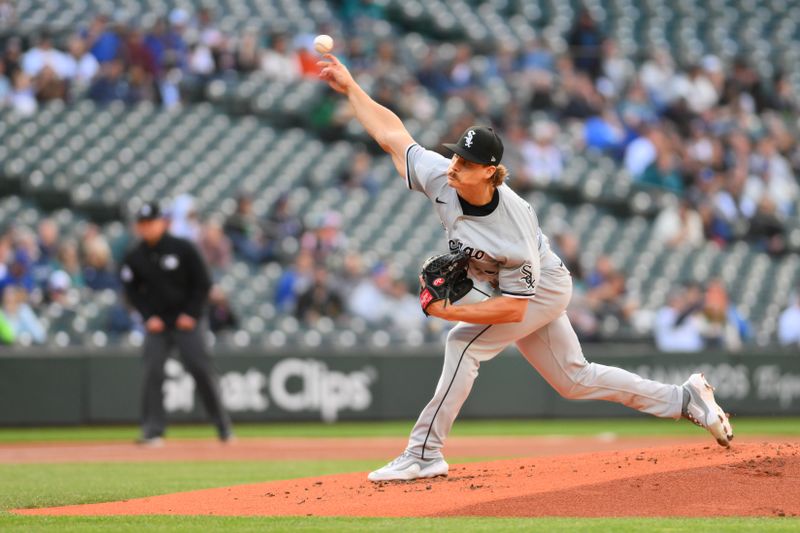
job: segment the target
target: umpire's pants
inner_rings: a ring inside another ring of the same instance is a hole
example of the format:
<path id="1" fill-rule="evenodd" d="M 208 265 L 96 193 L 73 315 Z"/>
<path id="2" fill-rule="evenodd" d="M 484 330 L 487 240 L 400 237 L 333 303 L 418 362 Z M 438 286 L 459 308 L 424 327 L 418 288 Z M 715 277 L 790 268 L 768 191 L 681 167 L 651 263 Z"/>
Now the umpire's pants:
<path id="1" fill-rule="evenodd" d="M 164 434 L 166 423 L 163 386 L 165 378 L 164 368 L 166 360 L 173 348 L 177 347 L 183 365 L 195 380 L 197 390 L 208 414 L 215 426 L 220 437 L 227 436 L 231 430 L 231 422 L 221 402 L 218 376 L 205 344 L 203 336 L 204 329 L 199 322 L 196 328 L 187 331 L 174 329 L 168 329 L 161 333 L 147 333 L 143 348 L 144 377 L 142 395 L 142 435 L 146 438 L 158 437 Z"/>

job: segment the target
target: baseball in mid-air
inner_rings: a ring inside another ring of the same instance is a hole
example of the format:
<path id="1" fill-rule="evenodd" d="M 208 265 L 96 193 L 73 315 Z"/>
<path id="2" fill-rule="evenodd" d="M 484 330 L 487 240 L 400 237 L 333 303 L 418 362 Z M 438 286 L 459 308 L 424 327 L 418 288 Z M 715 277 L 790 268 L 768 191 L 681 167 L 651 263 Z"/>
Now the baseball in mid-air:
<path id="1" fill-rule="evenodd" d="M 314 40 L 314 47 L 316 51 L 320 54 L 326 54 L 331 52 L 335 43 L 330 35 L 322 34 L 317 36 Z"/>
<path id="2" fill-rule="evenodd" d="M 314 50 L 321 54 L 329 54 L 332 49 L 333 51 L 333 37 L 324 34 L 322 35 L 317 35 L 314 39 Z"/>

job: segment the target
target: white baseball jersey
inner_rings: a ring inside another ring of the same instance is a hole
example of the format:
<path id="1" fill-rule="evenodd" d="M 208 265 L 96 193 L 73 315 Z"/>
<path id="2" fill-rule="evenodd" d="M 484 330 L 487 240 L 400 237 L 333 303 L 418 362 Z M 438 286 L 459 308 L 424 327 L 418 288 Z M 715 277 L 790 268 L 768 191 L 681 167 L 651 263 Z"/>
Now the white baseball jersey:
<path id="1" fill-rule="evenodd" d="M 535 296 L 538 281 L 550 271 L 564 266 L 562 262 L 550 247 L 549 240 L 541 231 L 537 217 L 532 207 L 505 184 L 498 186 L 494 201 L 484 208 L 471 208 L 465 214 L 464 201 L 458 197 L 456 190 L 447 185 L 447 171 L 451 161 L 437 153 L 413 144 L 406 149 L 406 173 L 408 188 L 424 193 L 432 202 L 446 231 L 450 250 L 463 250 L 470 256 L 469 277 L 478 283 L 487 284 L 497 293 L 514 298 L 530 298 Z"/>
<path id="2" fill-rule="evenodd" d="M 679 418 L 681 412 L 683 393 L 681 387 L 647 380 L 624 370 L 587 361 L 565 311 L 572 292 L 571 276 L 557 256 L 551 251 L 547 237 L 541 233 L 536 215 L 530 205 L 505 185 L 500 185 L 490 205 L 476 208 L 462 201 L 447 183 L 448 158 L 413 144 L 406 149 L 406 175 L 409 188 L 425 193 L 434 205 L 448 236 L 451 250 L 462 249 L 470 255 L 470 277 L 478 283 L 485 282 L 502 295 L 528 299 L 526 312 L 521 322 L 503 322 L 488 325 L 460 322 L 448 333 L 443 369 L 433 397 L 421 413 L 409 437 L 407 452 L 423 459 L 442 457 L 441 449 L 464 402 L 469 394 L 481 364 L 493 358 L 512 342 L 533 367 L 563 396 L 576 399 L 599 399 L 621 403 L 635 409 L 661 417 Z"/>

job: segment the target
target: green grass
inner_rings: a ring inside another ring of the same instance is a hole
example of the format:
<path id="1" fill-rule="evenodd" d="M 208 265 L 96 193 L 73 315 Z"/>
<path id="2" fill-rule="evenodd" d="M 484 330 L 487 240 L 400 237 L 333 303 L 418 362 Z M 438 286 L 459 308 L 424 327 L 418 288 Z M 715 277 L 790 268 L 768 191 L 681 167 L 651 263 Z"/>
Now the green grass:
<path id="1" fill-rule="evenodd" d="M 195 532 L 218 531 L 243 533 L 248 532 L 280 531 L 303 532 L 391 532 L 428 531 L 461 533 L 470 532 L 497 532 L 516 531 L 557 533 L 608 532 L 620 533 L 637 532 L 659 533 L 700 532 L 729 533 L 751 531 L 770 533 L 796 532 L 800 526 L 800 521 L 795 519 L 726 518 L 714 519 L 657 518 L 609 519 L 542 518 L 538 519 L 478 518 L 449 518 L 435 519 L 415 518 L 399 519 L 359 518 L 277 517 L 273 518 L 251 517 L 175 517 L 153 516 L 149 517 L 116 517 L 112 519 L 100 517 L 77 517 L 43 518 L 22 517 L 0 518 L 0 524 L 5 532 L 23 532 L 52 531 L 58 528 L 59 533 L 104 531 L 127 532 L 152 531 L 175 532 Z"/>
<path id="2" fill-rule="evenodd" d="M 190 490 L 246 483 L 367 470 L 376 466 L 375 461 L 349 460 L 318 461 L 176 462 L 37 464 L 0 465 L 0 531 L 44 531 L 61 533 L 75 531 L 224 531 L 233 533 L 253 531 L 396 531 L 431 530 L 448 532 L 483 531 L 625 532 L 636 531 L 658 532 L 699 531 L 729 532 L 748 531 L 784 532 L 800 530 L 800 520 L 792 518 L 751 519 L 746 518 L 692 519 L 576 519 L 568 518 L 523 519 L 461 518 L 433 519 L 376 519 L 372 518 L 147 516 L 135 517 L 32 517 L 11 515 L 7 509 L 110 501 Z M 699 430 L 688 424 L 650 419 L 621 420 L 463 421 L 456 423 L 454 435 L 589 435 L 611 432 L 621 435 L 694 434 Z M 236 432 L 242 438 L 277 436 L 306 437 L 333 437 L 406 436 L 412 422 L 381 422 L 373 423 L 239 425 Z M 137 434 L 134 426 L 89 428 L 0 429 L 0 442 L 129 440 Z M 738 419 L 735 426 L 740 434 L 771 436 L 800 436 L 800 425 L 796 419 Z M 179 438 L 213 437 L 213 432 L 206 426 L 174 426 L 169 436 Z"/>
<path id="3" fill-rule="evenodd" d="M 509 436 L 566 435 L 584 436 L 610 432 L 619 435 L 642 436 L 673 435 L 697 435 L 698 429 L 688 423 L 652 418 L 626 419 L 526 420 L 495 421 L 469 420 L 455 422 L 452 436 L 489 436 L 500 435 Z M 386 422 L 342 422 L 334 424 L 310 423 L 239 424 L 235 429 L 238 437 L 294 437 L 313 438 L 336 437 L 357 438 L 370 437 L 407 436 L 414 421 L 390 421 Z M 97 427 L 15 428 L 0 428 L 0 443 L 62 441 L 129 441 L 137 436 L 138 428 L 131 426 L 104 426 Z M 800 424 L 796 418 L 738 418 L 733 420 L 736 432 L 741 435 L 788 436 L 800 436 Z M 172 425 L 167 436 L 171 438 L 213 438 L 213 430 L 208 425 Z"/>

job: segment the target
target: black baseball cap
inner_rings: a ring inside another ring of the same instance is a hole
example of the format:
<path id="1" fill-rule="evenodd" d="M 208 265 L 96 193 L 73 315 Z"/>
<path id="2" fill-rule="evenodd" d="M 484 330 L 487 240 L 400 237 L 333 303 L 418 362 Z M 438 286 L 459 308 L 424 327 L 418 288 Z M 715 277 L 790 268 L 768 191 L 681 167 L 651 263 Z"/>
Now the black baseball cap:
<path id="1" fill-rule="evenodd" d="M 136 213 L 136 218 L 137 222 L 147 221 L 154 220 L 162 218 L 161 210 L 157 202 L 147 202 L 138 209 Z"/>
<path id="2" fill-rule="evenodd" d="M 502 158 L 504 149 L 502 141 L 492 128 L 488 127 L 475 125 L 467 129 L 462 135 L 457 144 L 444 143 L 443 146 L 467 160 L 482 165 L 498 165 Z"/>

